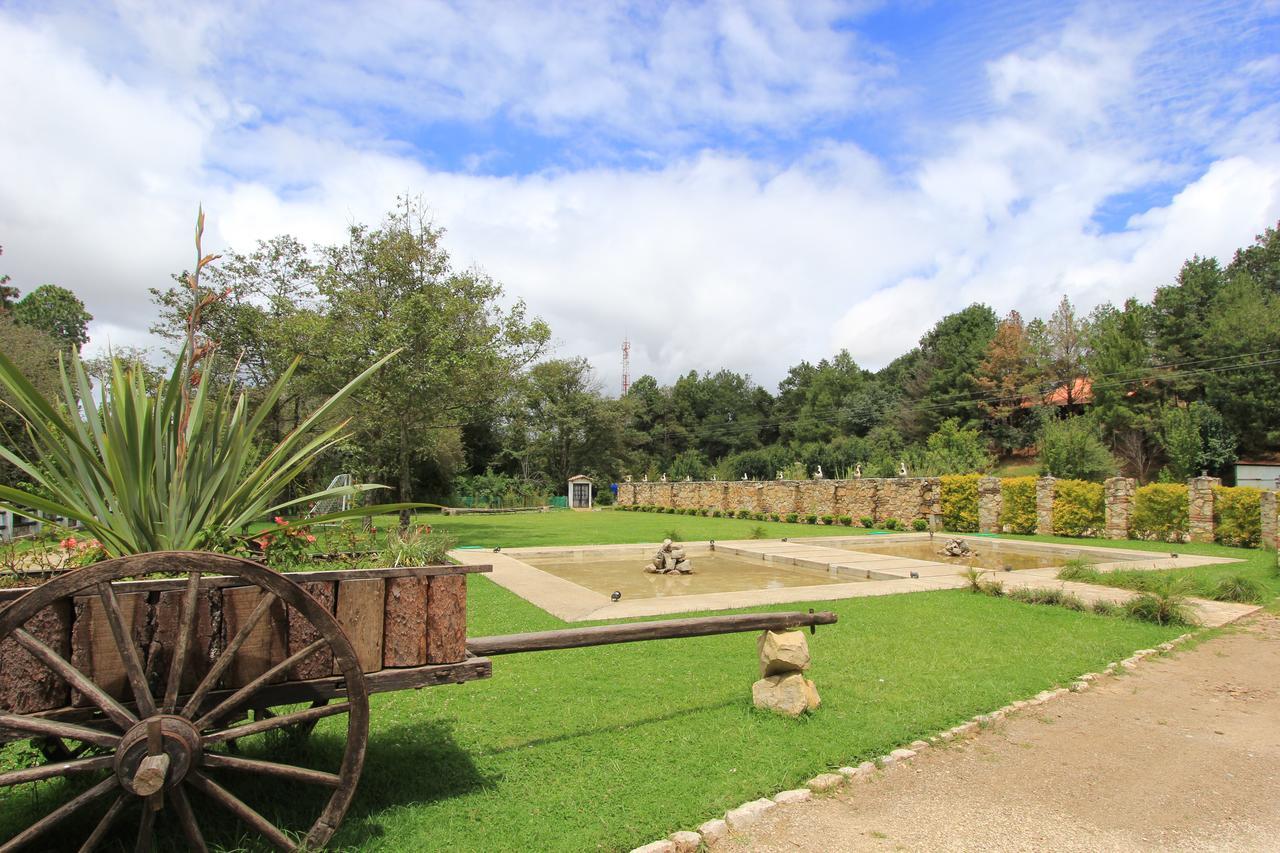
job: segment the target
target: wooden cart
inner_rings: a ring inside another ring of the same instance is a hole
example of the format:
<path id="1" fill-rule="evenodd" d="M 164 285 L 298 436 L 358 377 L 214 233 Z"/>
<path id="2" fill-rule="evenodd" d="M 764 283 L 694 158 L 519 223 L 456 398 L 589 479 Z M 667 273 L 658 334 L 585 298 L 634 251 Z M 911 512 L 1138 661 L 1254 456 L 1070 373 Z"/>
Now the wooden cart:
<path id="1" fill-rule="evenodd" d="M 467 640 L 465 617 L 466 576 L 489 566 L 459 566 L 331 571 L 283 575 L 248 560 L 210 553 L 168 552 L 118 558 L 67 574 L 30 590 L 0 590 L 0 742 L 31 738 L 47 759 L 41 766 L 0 773 L 0 789 L 56 778 L 71 779 L 79 793 L 55 804 L 36 822 L 0 843 L 0 851 L 49 848 L 59 826 L 86 825 L 88 835 L 69 846 L 91 851 L 126 820 L 137 823 L 136 850 L 151 850 L 158 817 L 173 822 L 191 850 L 207 849 L 194 805 L 218 807 L 282 850 L 322 848 L 337 830 L 355 794 L 367 747 L 370 694 L 489 678 L 491 655 L 710 634 L 783 629 L 836 622 L 831 613 L 772 613 L 646 622 Z M 321 769 L 242 756 L 233 748 L 240 738 L 273 731 L 307 734 L 321 718 L 346 717 L 345 745 L 338 766 Z M 224 785 L 245 774 L 305 785 L 327 793 L 309 826 L 278 827 Z M 124 580 L 161 573 L 165 579 Z"/>

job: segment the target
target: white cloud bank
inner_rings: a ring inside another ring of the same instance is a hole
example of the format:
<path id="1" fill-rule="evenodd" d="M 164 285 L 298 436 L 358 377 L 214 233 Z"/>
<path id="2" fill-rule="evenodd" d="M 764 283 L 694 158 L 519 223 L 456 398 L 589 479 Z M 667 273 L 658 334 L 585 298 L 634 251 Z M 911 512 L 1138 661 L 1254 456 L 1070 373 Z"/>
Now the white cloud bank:
<path id="1" fill-rule="evenodd" d="M 286 231 L 315 242 L 337 239 L 350 221 L 377 221 L 401 193 L 421 194 L 449 232 L 446 242 L 459 265 L 479 264 L 551 323 L 563 354 L 586 354 L 612 387 L 625 334 L 633 343 L 632 376 L 651 371 L 666 381 L 687 370 L 734 368 L 773 384 L 791 364 L 847 348 L 861 364 L 876 367 L 905 351 L 943 314 L 982 300 L 998 310 L 1044 315 L 1065 292 L 1082 307 L 1151 293 L 1191 254 L 1224 256 L 1280 217 L 1280 146 L 1274 126 L 1222 138 L 1208 166 L 1191 167 L 1155 152 L 1111 118 L 1131 103 L 1141 42 L 1118 42 L 1076 28 L 990 65 L 994 114 L 947 130 L 928 155 L 899 171 L 849 142 L 815 140 L 807 155 L 783 164 L 713 147 L 647 168 L 591 167 L 508 178 L 430 169 L 404 147 L 325 121 L 259 121 L 259 106 L 215 89 L 196 100 L 184 86 L 113 76 L 61 26 L 18 22 L 0 11 L 0 170 L 0 265 L 24 291 L 50 280 L 74 289 L 94 312 L 93 346 L 142 342 L 152 313 L 145 291 L 191 263 L 190 229 L 197 201 L 211 216 L 206 247 L 227 243 L 244 251 L 257 239 Z M 1107 233 L 1093 219 L 1107 198 L 1155 183 L 1175 186 L 1167 199 Z M 680 94 L 658 91 L 643 98 L 678 104 Z M 750 111 L 769 99 L 751 91 Z M 1274 73 L 1262 62 L 1249 73 Z"/>

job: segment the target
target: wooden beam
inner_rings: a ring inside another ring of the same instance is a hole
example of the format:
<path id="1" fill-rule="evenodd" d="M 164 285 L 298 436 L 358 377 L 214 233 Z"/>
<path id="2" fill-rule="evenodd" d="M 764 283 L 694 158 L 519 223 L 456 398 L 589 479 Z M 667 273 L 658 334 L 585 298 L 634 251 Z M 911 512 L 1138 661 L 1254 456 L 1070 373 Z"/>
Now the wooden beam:
<path id="1" fill-rule="evenodd" d="M 467 648 L 473 654 L 483 656 L 584 647 L 631 642 L 770 630 L 775 631 L 835 623 L 838 617 L 832 612 L 809 613 L 785 612 L 704 617 L 598 626 L 467 639 Z"/>

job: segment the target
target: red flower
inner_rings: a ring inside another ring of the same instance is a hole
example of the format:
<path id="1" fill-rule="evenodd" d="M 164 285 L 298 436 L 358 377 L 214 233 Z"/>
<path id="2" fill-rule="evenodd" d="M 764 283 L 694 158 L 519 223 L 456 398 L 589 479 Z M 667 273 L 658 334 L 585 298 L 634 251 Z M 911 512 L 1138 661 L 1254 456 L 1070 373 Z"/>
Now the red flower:
<path id="1" fill-rule="evenodd" d="M 288 521 L 281 516 L 276 516 L 274 519 L 275 523 L 279 525 L 287 525 Z"/>
<path id="2" fill-rule="evenodd" d="M 306 538 L 309 543 L 313 543 L 316 541 L 316 537 L 312 534 L 308 534 L 307 533 Z"/>
<path id="3" fill-rule="evenodd" d="M 70 550 L 76 548 L 78 544 L 77 540 L 73 537 L 68 537 L 60 541 L 60 545 L 62 548 Z"/>

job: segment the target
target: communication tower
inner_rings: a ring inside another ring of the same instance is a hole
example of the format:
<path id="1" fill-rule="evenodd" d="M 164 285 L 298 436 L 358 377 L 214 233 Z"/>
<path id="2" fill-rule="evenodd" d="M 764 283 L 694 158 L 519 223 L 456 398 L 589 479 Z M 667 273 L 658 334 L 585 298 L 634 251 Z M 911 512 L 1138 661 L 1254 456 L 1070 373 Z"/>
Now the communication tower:
<path id="1" fill-rule="evenodd" d="M 622 372 L 621 385 L 622 395 L 625 396 L 628 392 L 630 383 L 629 372 L 629 367 L 630 345 L 629 338 L 624 338 L 622 349 Z"/>

